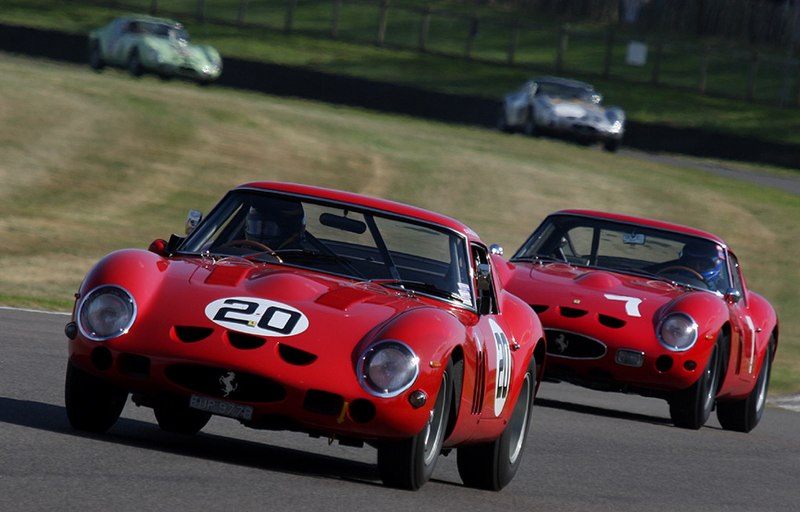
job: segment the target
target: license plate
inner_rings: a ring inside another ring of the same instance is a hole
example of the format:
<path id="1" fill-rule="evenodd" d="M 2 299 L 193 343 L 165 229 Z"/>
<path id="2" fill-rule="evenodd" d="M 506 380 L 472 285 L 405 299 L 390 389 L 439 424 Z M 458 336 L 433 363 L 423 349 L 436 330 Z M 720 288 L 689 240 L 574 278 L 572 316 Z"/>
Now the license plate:
<path id="1" fill-rule="evenodd" d="M 232 402 L 192 394 L 189 405 L 191 408 L 207 412 L 214 414 L 238 419 L 251 420 L 253 413 L 253 407 Z"/>

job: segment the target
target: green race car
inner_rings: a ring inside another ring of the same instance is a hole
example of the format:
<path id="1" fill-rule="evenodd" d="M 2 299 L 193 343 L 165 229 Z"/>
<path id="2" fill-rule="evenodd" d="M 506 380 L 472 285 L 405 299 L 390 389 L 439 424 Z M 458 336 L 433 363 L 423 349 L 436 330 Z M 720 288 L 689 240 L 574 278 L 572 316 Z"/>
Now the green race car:
<path id="1" fill-rule="evenodd" d="M 217 49 L 207 45 L 197 45 L 189 43 L 189 36 L 181 23 L 169 19 L 140 15 L 131 15 L 116 18 L 106 25 L 89 33 L 89 65 L 96 70 L 100 70 L 106 65 L 126 68 L 133 76 L 140 76 L 146 72 L 154 72 L 163 78 L 176 77 L 188 78 L 203 83 L 210 83 L 220 76 L 222 69 L 222 60 Z"/>

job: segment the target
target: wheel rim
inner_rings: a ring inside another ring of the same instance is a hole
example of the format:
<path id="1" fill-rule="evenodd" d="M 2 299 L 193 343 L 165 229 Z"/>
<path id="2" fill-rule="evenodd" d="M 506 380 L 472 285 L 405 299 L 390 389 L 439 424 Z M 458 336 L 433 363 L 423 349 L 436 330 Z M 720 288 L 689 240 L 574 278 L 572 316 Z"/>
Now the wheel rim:
<path id="1" fill-rule="evenodd" d="M 757 413 L 763 410 L 766 400 L 770 369 L 769 365 L 771 364 L 770 359 L 770 349 L 765 353 L 762 371 L 759 376 L 759 380 L 757 384 L 758 388 L 758 393 L 756 399 L 755 410 Z"/>
<path id="2" fill-rule="evenodd" d="M 719 353 L 718 348 L 716 345 L 713 350 L 712 355 L 706 368 L 704 377 L 707 382 L 707 387 L 704 399 L 704 410 L 710 412 L 714 400 L 716 395 L 716 391 L 718 375 L 718 370 L 717 372 Z"/>
<path id="3" fill-rule="evenodd" d="M 449 382 L 447 373 L 445 373 L 443 378 L 434 408 L 431 412 L 430 418 L 425 428 L 424 443 L 424 463 L 427 467 L 437 458 L 444 438 L 444 422 L 446 402 L 445 398 L 449 388 Z"/>
<path id="4" fill-rule="evenodd" d="M 528 418 L 528 414 L 530 407 L 531 383 L 530 374 L 526 374 L 520 394 L 511 417 L 509 426 L 511 434 L 509 441 L 509 463 L 514 464 L 521 453 L 525 438 L 525 434 L 527 430 Z"/>

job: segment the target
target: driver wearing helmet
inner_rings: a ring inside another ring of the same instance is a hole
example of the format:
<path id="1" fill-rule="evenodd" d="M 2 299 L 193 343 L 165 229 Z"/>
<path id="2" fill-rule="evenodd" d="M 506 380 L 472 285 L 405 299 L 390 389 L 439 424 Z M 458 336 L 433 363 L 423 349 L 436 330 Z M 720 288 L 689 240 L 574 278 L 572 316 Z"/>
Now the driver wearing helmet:
<path id="1" fill-rule="evenodd" d="M 689 242 L 684 247 L 680 256 L 680 264 L 685 266 L 695 271 L 701 276 L 710 290 L 715 291 L 726 287 L 727 278 L 725 272 L 725 257 L 722 248 L 713 243 L 705 242 Z"/>
<path id="2" fill-rule="evenodd" d="M 277 199 L 265 199 L 250 207 L 245 220 L 245 239 L 265 245 L 271 249 L 276 250 L 299 246 L 302 241 L 305 230 L 305 215 L 301 203 Z"/>

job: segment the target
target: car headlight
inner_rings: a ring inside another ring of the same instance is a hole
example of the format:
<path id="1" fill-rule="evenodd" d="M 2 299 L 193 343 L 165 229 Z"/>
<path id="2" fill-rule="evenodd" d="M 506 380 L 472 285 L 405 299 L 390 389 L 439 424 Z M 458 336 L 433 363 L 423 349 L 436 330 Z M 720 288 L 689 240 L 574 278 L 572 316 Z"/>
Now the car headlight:
<path id="1" fill-rule="evenodd" d="M 659 324 L 657 330 L 657 335 L 660 342 L 668 349 L 674 351 L 685 351 L 691 348 L 695 344 L 698 334 L 698 326 L 692 317 L 684 313 L 672 313 L 663 318 Z"/>
<path id="2" fill-rule="evenodd" d="M 81 302 L 78 309 L 78 323 L 81 331 L 87 338 L 97 341 L 102 341 L 114 338 L 128 332 L 135 319 L 136 313 L 136 305 L 134 299 L 128 291 L 120 287 L 112 285 L 103 285 L 92 290 Z"/>
<path id="3" fill-rule="evenodd" d="M 359 380 L 366 391 L 376 396 L 386 398 L 397 396 L 411 386 L 419 374 L 419 359 L 413 351 L 406 345 L 398 341 L 389 340 L 376 343 L 364 352 L 359 361 L 358 368 Z"/>

